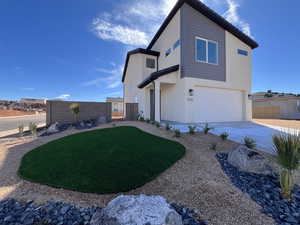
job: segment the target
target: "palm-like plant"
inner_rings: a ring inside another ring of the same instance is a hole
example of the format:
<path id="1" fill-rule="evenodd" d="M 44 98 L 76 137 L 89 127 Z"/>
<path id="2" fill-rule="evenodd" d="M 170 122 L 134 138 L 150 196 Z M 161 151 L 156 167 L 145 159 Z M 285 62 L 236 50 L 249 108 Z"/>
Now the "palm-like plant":
<path id="1" fill-rule="evenodd" d="M 291 191 L 293 187 L 293 175 L 294 171 L 298 169 L 300 165 L 300 133 L 296 134 L 282 134 L 273 136 L 273 141 L 275 149 L 277 153 L 277 162 L 281 168 L 280 179 L 280 183 L 282 191 L 282 197 L 285 199 L 290 200 L 291 196 Z"/>
<path id="2" fill-rule="evenodd" d="M 77 121 L 78 123 L 78 115 L 80 111 L 80 108 L 78 103 L 73 103 L 69 106 L 71 111 L 74 115 L 76 123 Z"/>

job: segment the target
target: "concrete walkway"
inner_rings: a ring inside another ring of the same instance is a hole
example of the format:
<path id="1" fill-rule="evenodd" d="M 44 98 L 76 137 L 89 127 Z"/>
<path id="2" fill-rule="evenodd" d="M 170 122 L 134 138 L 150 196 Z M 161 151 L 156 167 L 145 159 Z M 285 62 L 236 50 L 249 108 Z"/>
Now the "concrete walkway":
<path id="1" fill-rule="evenodd" d="M 239 143 L 243 143 L 245 137 L 249 137 L 254 139 L 257 143 L 257 149 L 273 154 L 275 154 L 273 146 L 272 137 L 273 135 L 282 133 L 293 133 L 300 132 L 299 130 L 292 129 L 280 127 L 269 125 L 264 125 L 252 122 L 226 122 L 222 123 L 209 123 L 209 127 L 213 127 L 215 129 L 210 130 L 210 133 L 220 136 L 219 135 L 224 132 L 227 132 L 229 135 L 228 139 Z M 205 124 L 202 123 L 198 124 L 183 124 L 170 122 L 169 123 L 173 129 L 178 129 L 182 132 L 189 132 L 188 125 L 196 125 L 198 131 L 202 131 Z M 162 122 L 163 126 L 164 125 L 169 122 Z"/>

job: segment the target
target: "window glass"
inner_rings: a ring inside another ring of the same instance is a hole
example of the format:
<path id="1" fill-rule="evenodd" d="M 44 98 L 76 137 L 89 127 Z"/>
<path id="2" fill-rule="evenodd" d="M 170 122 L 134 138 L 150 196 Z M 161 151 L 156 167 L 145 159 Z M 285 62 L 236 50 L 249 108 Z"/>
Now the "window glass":
<path id="1" fill-rule="evenodd" d="M 198 39 L 196 40 L 197 46 L 196 45 L 197 50 L 196 59 L 199 61 L 205 62 L 207 61 L 206 58 L 207 58 L 206 51 L 206 41 L 204 40 Z"/>
<path id="2" fill-rule="evenodd" d="M 173 50 L 175 50 L 179 45 L 180 47 L 181 42 L 180 44 L 180 40 L 178 40 L 178 42 L 177 40 L 173 46 Z"/>
<path id="3" fill-rule="evenodd" d="M 217 57 L 217 44 L 214 42 L 208 41 L 208 63 L 216 64 L 218 63 L 217 60 L 218 60 Z"/>
<path id="4" fill-rule="evenodd" d="M 150 58 L 146 58 L 146 67 L 149 68 L 154 69 L 155 67 L 155 59 Z"/>
<path id="5" fill-rule="evenodd" d="M 165 55 L 166 57 L 171 54 L 171 49 L 168 49 L 165 53 Z"/>
<path id="6" fill-rule="evenodd" d="M 248 56 L 248 51 L 243 50 L 239 49 L 238 50 L 238 54 L 246 56 Z"/>

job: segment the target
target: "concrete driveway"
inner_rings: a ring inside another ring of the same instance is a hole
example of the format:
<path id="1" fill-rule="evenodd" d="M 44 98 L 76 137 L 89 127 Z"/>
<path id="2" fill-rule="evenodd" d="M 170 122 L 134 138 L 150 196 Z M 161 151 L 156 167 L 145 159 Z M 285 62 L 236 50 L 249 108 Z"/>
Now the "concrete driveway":
<path id="1" fill-rule="evenodd" d="M 29 123 L 32 122 L 39 124 L 45 124 L 46 120 L 46 115 L 44 112 L 43 114 L 39 114 L 23 116 L 11 117 L 0 117 L 0 132 L 16 129 L 17 129 L 19 125 L 23 124 L 24 126 L 28 126 Z"/>
<path id="2" fill-rule="evenodd" d="M 249 137 L 254 139 L 257 143 L 257 149 L 273 154 L 275 153 L 273 148 L 272 137 L 275 134 L 280 134 L 281 132 L 288 133 L 292 133 L 299 132 L 299 130 L 292 129 L 276 126 L 260 124 L 252 122 L 226 122 L 222 123 L 209 123 L 209 126 L 215 128 L 209 132 L 219 136 L 221 133 L 226 132 L 229 134 L 229 139 L 239 143 L 243 143 L 244 137 Z M 188 126 L 192 124 L 184 124 L 170 123 L 174 129 L 179 129 L 183 132 L 188 132 Z M 204 124 L 196 124 L 198 132 L 203 130 Z"/>

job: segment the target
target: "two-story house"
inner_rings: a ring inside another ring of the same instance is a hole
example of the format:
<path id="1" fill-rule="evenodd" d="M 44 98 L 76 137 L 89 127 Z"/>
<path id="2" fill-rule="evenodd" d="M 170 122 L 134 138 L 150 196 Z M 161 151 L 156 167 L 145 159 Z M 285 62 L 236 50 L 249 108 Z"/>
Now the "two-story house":
<path id="1" fill-rule="evenodd" d="M 128 52 L 122 80 L 124 85 L 124 103 L 138 103 L 139 111 L 143 113 L 144 117 L 157 121 L 173 121 L 185 123 L 237 121 L 246 121 L 252 119 L 252 111 L 251 100 L 247 97 L 251 93 L 252 71 L 252 50 L 258 47 L 257 43 L 215 12 L 197 0 L 179 0 L 171 11 L 146 49 L 138 49 Z"/>

